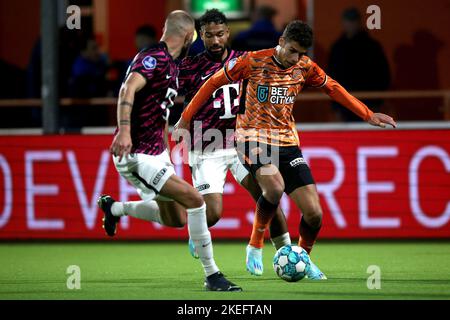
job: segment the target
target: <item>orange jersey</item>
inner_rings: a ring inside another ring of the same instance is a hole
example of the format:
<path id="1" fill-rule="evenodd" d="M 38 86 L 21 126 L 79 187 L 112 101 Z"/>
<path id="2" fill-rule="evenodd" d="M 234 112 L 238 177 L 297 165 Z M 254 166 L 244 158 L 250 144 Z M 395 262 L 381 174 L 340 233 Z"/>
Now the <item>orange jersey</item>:
<path id="1" fill-rule="evenodd" d="M 326 83 L 327 77 L 324 71 L 313 62 L 306 55 L 295 65 L 286 69 L 281 66 L 275 57 L 275 48 L 248 53 L 224 66 L 225 74 L 229 80 L 244 79 L 242 86 L 240 110 L 237 120 L 236 135 L 237 141 L 257 141 L 280 146 L 289 146 L 298 145 L 299 141 L 292 110 L 297 96 L 305 86 L 320 87 Z"/>
<path id="2" fill-rule="evenodd" d="M 222 70 L 218 72 L 205 83 L 183 112 L 182 116 L 184 120 L 189 121 L 207 98 L 218 88 L 228 83 L 243 80 L 241 88 L 240 107 L 236 127 L 236 139 L 241 142 L 246 141 L 256 141 L 279 146 L 291 146 L 300 144 L 292 112 L 296 97 L 305 86 L 320 88 L 326 92 L 331 98 L 354 112 L 364 120 L 368 120 L 374 114 L 363 103 L 348 93 L 345 89 L 332 79 L 315 63 L 308 56 L 303 56 L 297 64 L 285 69 L 275 60 L 276 48 L 250 52 L 229 61 Z"/>

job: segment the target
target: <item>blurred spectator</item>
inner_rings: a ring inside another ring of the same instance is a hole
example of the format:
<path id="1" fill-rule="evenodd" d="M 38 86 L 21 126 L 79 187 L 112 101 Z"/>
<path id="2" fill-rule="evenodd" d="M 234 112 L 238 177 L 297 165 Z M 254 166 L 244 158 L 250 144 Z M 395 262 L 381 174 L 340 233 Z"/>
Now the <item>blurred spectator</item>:
<path id="1" fill-rule="evenodd" d="M 69 80 L 71 73 L 72 66 L 80 51 L 80 46 L 82 35 L 80 30 L 69 30 L 64 26 L 59 29 L 59 42 L 58 51 L 59 55 L 58 74 L 59 93 L 60 97 L 65 97 L 69 96 Z M 42 51 L 41 38 L 38 38 L 33 46 L 26 72 L 26 98 L 41 98 L 42 69 Z M 39 107 L 34 107 L 30 109 L 31 115 L 31 120 L 29 126 L 42 126 L 42 109 Z"/>
<path id="2" fill-rule="evenodd" d="M 59 85 L 59 93 L 61 97 L 67 97 L 69 93 L 69 80 L 73 63 L 80 52 L 81 40 L 82 36 L 80 31 L 76 30 L 69 30 L 64 26 L 59 29 L 59 60 L 58 73 L 59 77 L 58 81 Z M 41 94 L 41 65 L 42 55 L 41 38 L 39 38 L 33 47 L 27 69 L 27 98 L 40 98 Z"/>
<path id="3" fill-rule="evenodd" d="M 24 70 L 1 59 L 0 60 L 0 73 L 2 76 L 0 79 L 0 99 L 11 99 L 24 98 L 25 94 L 25 74 Z M 25 127 L 29 127 L 32 123 L 30 108 L 17 107 L 0 107 L 0 128 Z"/>
<path id="4" fill-rule="evenodd" d="M 141 51 L 141 50 L 154 44 L 157 43 L 156 36 L 156 32 L 154 28 L 152 26 L 148 25 L 144 25 L 140 27 L 136 30 L 135 37 L 135 45 L 137 49 L 137 52 Z"/>
<path id="5" fill-rule="evenodd" d="M 75 60 L 72 69 L 71 82 L 70 89 L 72 97 L 102 97 L 107 95 L 107 84 L 106 75 L 108 64 L 106 56 L 100 52 L 99 47 L 95 39 L 89 37 L 83 41 L 80 54 Z"/>
<path id="6" fill-rule="evenodd" d="M 5 61 L 0 59 L 0 73 L 2 76 L 0 80 L 0 98 L 2 99 L 23 98 L 25 94 L 25 89 L 24 91 L 25 83 L 25 71 L 18 67 L 8 63 Z"/>
<path id="7" fill-rule="evenodd" d="M 391 79 L 388 62 L 381 45 L 364 30 L 360 13 L 356 8 L 349 8 L 344 11 L 342 15 L 342 24 L 344 32 L 341 36 L 333 45 L 331 49 L 327 73 L 349 91 L 380 91 L 387 90 L 390 86 Z M 332 103 L 339 119 L 345 121 L 360 121 L 360 118 L 352 112 L 336 103 Z M 377 112 L 382 104 L 382 100 L 363 100 L 371 109 Z"/>
<path id="8" fill-rule="evenodd" d="M 236 35 L 232 42 L 232 48 L 236 50 L 253 51 L 275 47 L 278 43 L 281 33 L 277 31 L 274 25 L 273 20 L 277 13 L 275 9 L 269 6 L 262 6 L 257 9 L 253 17 L 253 23 L 249 30 L 243 31 Z"/>
<path id="9" fill-rule="evenodd" d="M 200 32 L 201 28 L 199 24 L 199 20 L 198 19 L 195 21 L 195 25 L 197 34 L 197 38 L 192 44 L 189 49 L 188 54 L 188 56 L 195 56 L 200 53 L 204 51 L 205 49 L 203 41 L 200 36 Z"/>
<path id="10" fill-rule="evenodd" d="M 117 96 L 129 65 L 134 57 L 134 55 L 127 60 L 118 60 L 112 62 L 109 69 L 108 76 L 110 83 L 113 96 Z M 136 30 L 134 39 L 136 50 L 135 54 L 136 54 L 145 48 L 155 44 L 159 42 L 156 37 L 156 31 L 154 27 L 150 25 L 142 25 Z"/>

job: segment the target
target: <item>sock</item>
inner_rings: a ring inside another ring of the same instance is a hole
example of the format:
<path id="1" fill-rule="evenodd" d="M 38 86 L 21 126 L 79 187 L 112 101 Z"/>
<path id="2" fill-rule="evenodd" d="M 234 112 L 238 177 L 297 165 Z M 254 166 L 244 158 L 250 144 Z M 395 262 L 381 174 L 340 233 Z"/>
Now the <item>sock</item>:
<path id="1" fill-rule="evenodd" d="M 317 228 L 313 228 L 309 225 L 305 221 L 304 217 L 302 217 L 299 228 L 300 237 L 299 240 L 298 245 L 307 251 L 309 255 L 317 238 L 319 232 L 321 228 L 321 226 Z"/>
<path id="2" fill-rule="evenodd" d="M 204 203 L 200 208 L 187 209 L 188 219 L 188 229 L 189 235 L 194 244 L 200 260 L 204 269 L 206 276 L 209 276 L 219 271 L 213 257 L 213 249 L 212 244 L 211 235 L 208 229 L 206 215 L 206 204 Z"/>
<path id="3" fill-rule="evenodd" d="M 253 223 L 253 228 L 249 244 L 256 248 L 262 248 L 264 244 L 264 233 L 272 219 L 275 214 L 278 204 L 273 204 L 268 201 L 261 195 L 257 202 L 255 215 Z"/>
<path id="4" fill-rule="evenodd" d="M 125 215 L 124 209 L 123 202 L 116 201 L 112 204 L 111 209 L 112 216 L 113 215 L 117 217 L 120 217 Z"/>
<path id="5" fill-rule="evenodd" d="M 143 220 L 151 222 L 156 222 L 161 224 L 160 210 L 156 201 L 150 200 L 152 201 L 140 201 L 118 202 L 114 202 L 111 208 L 111 211 L 114 216 L 120 216 L 127 215 Z"/>
<path id="6" fill-rule="evenodd" d="M 291 242 L 290 235 L 287 231 L 286 233 L 271 239 L 273 245 L 276 249 L 277 250 L 286 245 L 291 245 Z"/>

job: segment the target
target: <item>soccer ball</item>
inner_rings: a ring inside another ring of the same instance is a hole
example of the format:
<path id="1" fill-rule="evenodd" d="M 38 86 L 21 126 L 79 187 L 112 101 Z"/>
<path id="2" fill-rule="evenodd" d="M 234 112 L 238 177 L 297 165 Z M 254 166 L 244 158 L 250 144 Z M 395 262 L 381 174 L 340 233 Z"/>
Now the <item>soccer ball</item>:
<path id="1" fill-rule="evenodd" d="M 295 282 L 300 280 L 304 278 L 310 267 L 310 260 L 309 256 L 306 251 L 302 247 L 287 245 L 280 248 L 275 254 L 273 260 L 273 266 L 276 274 L 282 279 L 289 282 Z"/>

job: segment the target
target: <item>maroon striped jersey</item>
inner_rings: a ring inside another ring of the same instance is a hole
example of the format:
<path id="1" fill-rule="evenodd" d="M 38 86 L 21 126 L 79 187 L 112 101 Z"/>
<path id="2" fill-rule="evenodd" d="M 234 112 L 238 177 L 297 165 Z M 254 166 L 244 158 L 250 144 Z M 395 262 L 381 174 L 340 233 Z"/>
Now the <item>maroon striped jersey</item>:
<path id="1" fill-rule="evenodd" d="M 209 145 L 209 151 L 212 147 L 221 149 L 226 148 L 234 148 L 234 131 L 236 124 L 236 115 L 239 109 L 239 104 L 240 82 L 235 82 L 221 87 L 207 100 L 191 121 L 191 149 L 194 150 L 204 151 Z M 179 81 L 180 86 L 179 90 L 180 94 L 185 96 L 185 107 L 189 103 L 201 87 L 211 76 L 222 68 L 225 63 L 242 55 L 245 52 L 235 51 L 228 48 L 228 57 L 223 61 L 216 61 L 205 51 L 193 57 L 187 57 L 183 59 L 179 65 Z M 221 141 L 217 141 L 211 134 L 207 134 L 209 129 L 218 129 L 222 137 Z"/>
<path id="2" fill-rule="evenodd" d="M 178 85 L 178 70 L 176 64 L 169 53 L 166 43 L 160 41 L 159 43 L 144 49 L 135 56 L 128 69 L 125 78 L 126 79 L 131 72 L 136 72 L 142 75 L 146 80 L 146 84 L 140 91 L 136 92 L 131 115 L 131 136 L 133 145 L 131 153 L 142 153 L 152 155 L 159 155 L 167 148 L 164 139 L 164 130 L 169 114 L 169 109 L 173 104 L 174 100 L 177 95 Z"/>

